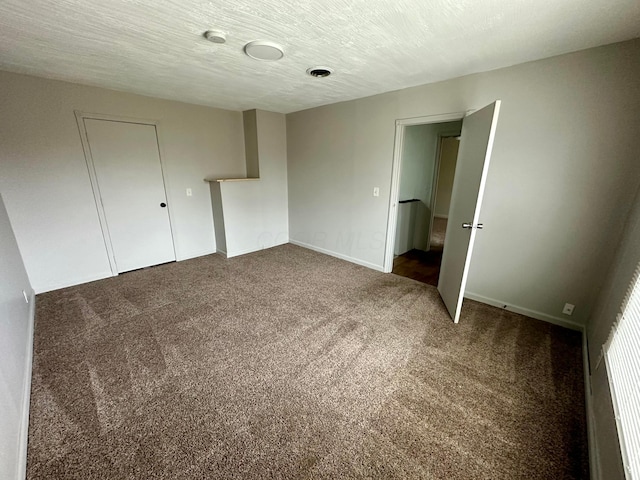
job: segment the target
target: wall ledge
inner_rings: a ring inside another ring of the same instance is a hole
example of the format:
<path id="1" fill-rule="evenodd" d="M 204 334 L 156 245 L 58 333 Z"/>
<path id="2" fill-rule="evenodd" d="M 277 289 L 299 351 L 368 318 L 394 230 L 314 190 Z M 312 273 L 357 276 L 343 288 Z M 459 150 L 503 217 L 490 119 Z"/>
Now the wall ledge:
<path id="1" fill-rule="evenodd" d="M 214 182 L 222 183 L 223 182 L 236 182 L 255 181 L 259 181 L 260 179 L 261 178 L 247 177 L 245 178 L 205 178 L 204 181 L 207 182 L 213 183 Z"/>

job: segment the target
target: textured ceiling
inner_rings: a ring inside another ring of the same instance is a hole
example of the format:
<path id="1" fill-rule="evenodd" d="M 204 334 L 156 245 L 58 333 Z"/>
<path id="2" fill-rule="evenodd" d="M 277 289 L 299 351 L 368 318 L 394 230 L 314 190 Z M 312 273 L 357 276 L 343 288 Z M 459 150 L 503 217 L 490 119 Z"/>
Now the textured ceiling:
<path id="1" fill-rule="evenodd" d="M 280 112 L 289 112 L 479 72 L 618 41 L 640 37 L 640 0 L 207 0 L 1 0 L 0 5 L 0 69 L 36 75 L 182 101 L 239 110 L 258 108 Z M 285 49 L 285 58 L 275 63 L 260 62 L 243 55 L 242 45 L 257 38 L 279 42 Z M 228 33 L 227 45 L 216 45 L 205 40 L 201 34 L 212 27 Z M 305 75 L 306 68 L 318 65 L 333 67 L 336 74 L 323 80 Z"/>

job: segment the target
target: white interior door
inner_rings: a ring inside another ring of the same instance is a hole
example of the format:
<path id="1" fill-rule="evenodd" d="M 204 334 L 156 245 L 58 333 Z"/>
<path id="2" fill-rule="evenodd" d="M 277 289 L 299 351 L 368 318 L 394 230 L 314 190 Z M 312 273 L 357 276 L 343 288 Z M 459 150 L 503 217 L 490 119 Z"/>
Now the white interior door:
<path id="1" fill-rule="evenodd" d="M 480 220 L 480 211 L 491 155 L 500 106 L 499 100 L 466 117 L 463 122 L 461 138 L 456 167 L 441 267 L 438 285 L 438 290 L 453 320 L 456 324 L 459 320 L 474 243 Z"/>
<path id="2" fill-rule="evenodd" d="M 108 233 L 118 273 L 176 260 L 175 254 L 156 132 L 154 125 L 84 118 L 84 122 L 101 200 L 105 215 Z"/>

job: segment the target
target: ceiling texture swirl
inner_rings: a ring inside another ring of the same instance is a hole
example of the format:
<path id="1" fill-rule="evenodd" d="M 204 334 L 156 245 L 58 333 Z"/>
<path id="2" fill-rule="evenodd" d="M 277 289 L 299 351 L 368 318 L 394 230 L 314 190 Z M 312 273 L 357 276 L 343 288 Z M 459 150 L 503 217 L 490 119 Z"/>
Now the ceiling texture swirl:
<path id="1" fill-rule="evenodd" d="M 4 0 L 0 4 L 0 69 L 198 104 L 237 110 L 256 108 L 286 113 L 522 63 L 573 51 L 640 37 L 640 2 L 636 0 L 587 1 L 583 0 L 372 0 L 162 0 Z M 276 42 L 284 48 L 284 58 L 274 62 L 257 61 L 243 54 L 243 46 L 254 39 Z M 211 28 L 228 34 L 226 44 L 215 44 L 205 39 L 203 33 Z M 312 78 L 305 70 L 319 65 L 331 68 L 334 73 L 327 78 Z"/>

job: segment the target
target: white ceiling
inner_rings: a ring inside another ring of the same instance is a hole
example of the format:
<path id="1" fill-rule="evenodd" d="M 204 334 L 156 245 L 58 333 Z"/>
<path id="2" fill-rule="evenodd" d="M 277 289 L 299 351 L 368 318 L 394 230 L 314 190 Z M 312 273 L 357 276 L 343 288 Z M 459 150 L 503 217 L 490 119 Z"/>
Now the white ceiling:
<path id="1" fill-rule="evenodd" d="M 0 7 L 0 69 L 182 101 L 238 110 L 257 108 L 280 112 L 289 112 L 498 68 L 604 44 L 640 37 L 640 0 L 201 0 L 2 0 Z M 286 57 L 275 63 L 260 62 L 243 55 L 242 48 L 246 42 L 258 39 L 273 40 L 283 45 Z M 216 45 L 204 39 L 202 33 L 211 27 L 228 33 L 227 45 Z M 323 80 L 305 74 L 307 68 L 318 65 L 333 67 L 335 74 Z"/>

